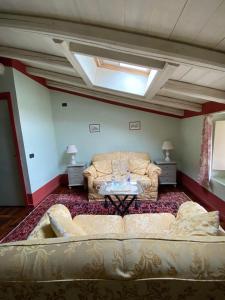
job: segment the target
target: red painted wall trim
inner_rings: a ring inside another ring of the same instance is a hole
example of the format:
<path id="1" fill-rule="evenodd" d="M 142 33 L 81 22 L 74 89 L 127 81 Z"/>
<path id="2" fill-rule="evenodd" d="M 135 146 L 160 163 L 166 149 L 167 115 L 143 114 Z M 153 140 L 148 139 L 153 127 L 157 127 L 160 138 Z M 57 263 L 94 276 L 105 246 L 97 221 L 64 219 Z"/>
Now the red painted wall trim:
<path id="1" fill-rule="evenodd" d="M 47 87 L 46 83 L 46 79 L 40 77 L 34 76 L 30 74 L 26 71 L 26 66 L 22 63 L 19 61 L 14 59 L 4 58 L 0 57 L 0 63 L 8 67 L 11 67 L 22 73 L 31 79 L 46 87 Z"/>
<path id="2" fill-rule="evenodd" d="M 0 101 L 3 100 L 7 100 L 8 107 L 10 116 L 11 125 L 13 133 L 13 137 L 15 145 L 16 152 L 16 156 L 18 167 L 19 174 L 21 182 L 23 192 L 25 203 L 25 204 L 29 204 L 27 195 L 26 193 L 25 180 L 23 172 L 21 157 L 19 149 L 19 145 L 16 130 L 16 125 L 15 125 L 13 109 L 11 96 L 9 92 L 3 92 L 5 93 L 0 93 Z"/>
<path id="3" fill-rule="evenodd" d="M 58 187 L 60 186 L 61 182 L 61 175 L 59 175 L 57 176 L 48 182 L 43 186 L 37 190 L 33 193 L 28 195 L 29 201 L 29 205 L 36 206 L 50 194 Z"/>
<path id="4" fill-rule="evenodd" d="M 193 200 L 195 200 L 202 205 L 208 210 L 211 211 L 218 210 L 220 213 L 220 218 L 222 222 L 225 222 L 225 201 L 224 201 L 202 186 L 191 178 L 185 174 L 179 171 L 178 174 L 178 179 L 182 186 L 190 193 Z"/>
<path id="5" fill-rule="evenodd" d="M 225 104 L 218 103 L 214 102 L 207 102 L 202 105 L 202 111 L 200 112 L 185 111 L 183 119 L 184 118 L 192 117 L 194 116 L 203 115 L 211 113 L 213 113 L 221 111 L 225 111 Z"/>

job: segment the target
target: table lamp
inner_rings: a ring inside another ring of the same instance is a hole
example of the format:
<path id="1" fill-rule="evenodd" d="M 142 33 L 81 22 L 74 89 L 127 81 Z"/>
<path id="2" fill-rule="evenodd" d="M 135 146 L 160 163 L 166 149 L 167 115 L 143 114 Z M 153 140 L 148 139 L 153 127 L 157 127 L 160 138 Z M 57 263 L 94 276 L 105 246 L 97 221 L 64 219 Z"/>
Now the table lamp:
<path id="1" fill-rule="evenodd" d="M 173 150 L 174 149 L 173 145 L 171 141 L 164 141 L 162 146 L 162 150 L 165 150 L 166 152 L 165 161 L 168 162 L 170 161 L 170 150 Z"/>
<path id="2" fill-rule="evenodd" d="M 71 159 L 70 163 L 71 165 L 75 165 L 76 163 L 75 156 L 78 151 L 76 146 L 74 145 L 68 145 L 67 148 L 66 152 L 69 154 L 71 154 Z"/>

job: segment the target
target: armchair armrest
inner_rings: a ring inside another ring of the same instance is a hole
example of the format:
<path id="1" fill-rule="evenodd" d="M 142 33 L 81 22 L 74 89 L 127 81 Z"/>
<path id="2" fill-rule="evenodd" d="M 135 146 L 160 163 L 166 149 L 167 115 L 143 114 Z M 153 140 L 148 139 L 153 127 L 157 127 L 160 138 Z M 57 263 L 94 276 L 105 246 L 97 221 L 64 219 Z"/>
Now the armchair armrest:
<path id="1" fill-rule="evenodd" d="M 97 177 L 97 173 L 96 170 L 92 164 L 91 166 L 90 166 L 86 169 L 83 171 L 83 175 L 86 177 L 91 177 L 95 178 Z"/>
<path id="2" fill-rule="evenodd" d="M 148 167 L 147 172 L 148 176 L 151 177 L 155 175 L 158 175 L 158 177 L 161 173 L 161 168 L 160 168 L 154 164 L 152 163 L 150 163 Z"/>

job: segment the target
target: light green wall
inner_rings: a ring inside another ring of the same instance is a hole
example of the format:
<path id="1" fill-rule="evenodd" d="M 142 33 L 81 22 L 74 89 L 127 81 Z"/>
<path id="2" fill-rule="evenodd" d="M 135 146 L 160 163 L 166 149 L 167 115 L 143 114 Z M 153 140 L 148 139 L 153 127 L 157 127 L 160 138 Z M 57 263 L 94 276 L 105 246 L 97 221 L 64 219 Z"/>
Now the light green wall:
<path id="1" fill-rule="evenodd" d="M 64 152 L 68 144 L 76 144 L 78 149 L 77 160 L 89 162 L 93 154 L 98 153 L 112 151 L 144 151 L 149 152 L 153 160 L 161 158 L 162 154 L 161 149 L 162 142 L 166 139 L 172 140 L 176 149 L 179 142 L 180 119 L 178 119 L 121 107 L 87 99 L 78 96 L 74 96 L 66 93 L 56 92 L 51 92 L 53 116 L 55 126 L 58 152 L 60 167 L 60 171 L 64 172 L 69 159 L 68 155 Z M 89 134 L 89 123 L 99 123 L 101 126 L 101 133 Z M 141 121 L 141 131 L 129 131 L 129 121 Z M 178 154 L 174 151 L 173 156 L 179 161 Z M 63 101 L 68 103 L 68 107 L 62 107 Z"/>
<path id="2" fill-rule="evenodd" d="M 180 123 L 180 143 L 179 148 L 181 163 L 180 169 L 187 175 L 196 180 L 197 180 L 199 174 L 200 162 L 201 141 L 201 137 L 203 120 L 203 116 L 199 116 L 195 117 L 182 119 Z"/>
<path id="3" fill-rule="evenodd" d="M 203 120 L 204 116 L 198 116 L 194 117 L 188 118 L 181 120 L 180 129 L 181 127 L 180 136 L 180 140 L 179 155 L 181 163 L 180 169 L 184 173 L 196 181 L 198 177 L 200 168 L 200 158 L 202 138 Z M 225 186 L 219 183 L 212 179 L 210 191 L 225 201 Z"/>
<path id="4" fill-rule="evenodd" d="M 30 192 L 32 193 L 58 175 L 58 159 L 56 146 L 54 126 L 53 123 L 49 90 L 16 70 L 13 70 L 19 115 L 25 151 L 25 156 L 29 175 L 30 187 Z M 29 158 L 29 153 L 34 153 L 34 158 Z"/>

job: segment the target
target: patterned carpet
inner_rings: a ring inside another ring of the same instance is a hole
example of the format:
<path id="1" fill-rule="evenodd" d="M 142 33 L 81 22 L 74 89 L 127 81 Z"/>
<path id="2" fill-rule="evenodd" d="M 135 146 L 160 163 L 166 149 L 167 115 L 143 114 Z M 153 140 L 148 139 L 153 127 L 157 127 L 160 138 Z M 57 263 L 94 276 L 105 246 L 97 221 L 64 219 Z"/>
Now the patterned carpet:
<path id="1" fill-rule="evenodd" d="M 105 202 L 92 202 L 90 204 L 87 200 L 87 196 L 86 192 L 79 191 L 71 194 L 52 194 L 49 196 L 36 207 L 19 225 L 0 241 L 1 243 L 21 240 L 25 240 L 29 234 L 33 229 L 36 225 L 45 212 L 53 205 L 59 203 L 63 204 L 68 207 L 73 217 L 80 214 L 103 214 L 101 215 L 114 214 L 116 209 L 112 206 L 105 208 L 103 204 Z M 135 209 L 133 204 L 129 209 L 129 213 L 133 214 L 135 213 L 139 214 L 144 213 L 156 213 L 169 212 L 175 214 L 182 203 L 186 201 L 190 200 L 186 194 L 182 192 L 168 192 L 159 194 L 159 198 L 157 202 L 147 201 L 142 201 L 138 209 Z"/>

